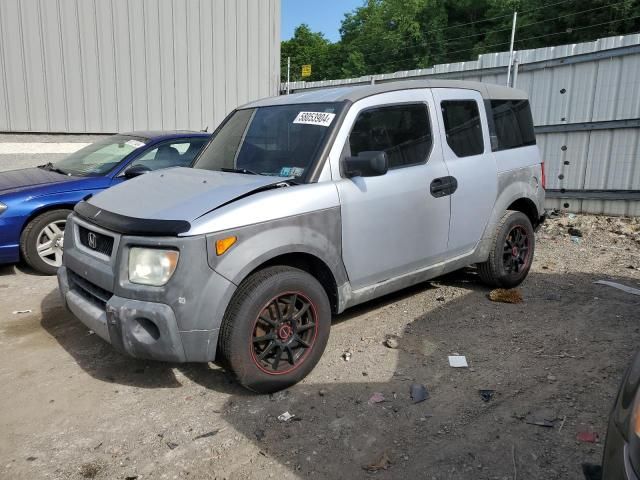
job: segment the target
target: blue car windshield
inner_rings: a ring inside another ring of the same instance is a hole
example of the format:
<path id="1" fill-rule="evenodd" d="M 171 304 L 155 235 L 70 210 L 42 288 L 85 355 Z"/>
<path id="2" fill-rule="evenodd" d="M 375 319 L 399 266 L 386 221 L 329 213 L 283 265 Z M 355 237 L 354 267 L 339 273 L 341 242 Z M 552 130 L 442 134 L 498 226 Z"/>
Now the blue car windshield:
<path id="1" fill-rule="evenodd" d="M 317 159 L 337 121 L 336 116 L 344 105 L 340 103 L 313 103 L 270 106 L 237 110 L 227 118 L 197 159 L 194 168 L 286 177 L 301 177 L 304 181 L 305 175 Z"/>
<path id="2" fill-rule="evenodd" d="M 89 145 L 77 151 L 52 165 L 51 168 L 61 173 L 76 176 L 101 176 L 106 174 L 118 165 L 124 158 L 135 150 L 145 145 L 148 140 L 144 138 L 125 135 L 115 135 L 103 139 Z"/>

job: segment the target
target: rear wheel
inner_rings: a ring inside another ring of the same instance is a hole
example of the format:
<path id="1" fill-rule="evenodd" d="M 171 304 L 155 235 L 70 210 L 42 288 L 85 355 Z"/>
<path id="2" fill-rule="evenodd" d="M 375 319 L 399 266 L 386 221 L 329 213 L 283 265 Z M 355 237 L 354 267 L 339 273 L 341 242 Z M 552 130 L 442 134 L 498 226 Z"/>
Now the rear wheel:
<path id="1" fill-rule="evenodd" d="M 20 247 L 23 258 L 30 267 L 37 271 L 46 275 L 54 275 L 62 264 L 63 245 L 66 220 L 71 211 L 67 209 L 59 209 L 46 212 L 31 220 L 23 230 L 20 241 Z"/>
<path id="2" fill-rule="evenodd" d="M 489 258 L 486 262 L 478 264 L 479 273 L 482 280 L 485 284 L 494 287 L 512 288 L 520 284 L 526 277 L 532 264 L 535 245 L 535 239 L 533 227 L 528 217 L 520 211 L 507 211 L 498 224 Z"/>
<path id="3" fill-rule="evenodd" d="M 277 266 L 258 271 L 241 283 L 228 308 L 221 327 L 219 348 L 222 364 L 230 370 L 243 386 L 259 393 L 270 393 L 286 388 L 298 382 L 308 375 L 318 362 L 328 342 L 331 318 L 330 304 L 323 287 L 314 277 L 304 271 L 289 267 Z"/>

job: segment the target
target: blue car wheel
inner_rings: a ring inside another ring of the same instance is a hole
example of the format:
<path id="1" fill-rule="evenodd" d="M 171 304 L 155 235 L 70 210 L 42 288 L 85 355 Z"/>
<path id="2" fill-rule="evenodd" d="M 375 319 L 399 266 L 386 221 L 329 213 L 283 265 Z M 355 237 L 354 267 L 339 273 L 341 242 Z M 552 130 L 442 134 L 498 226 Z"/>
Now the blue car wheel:
<path id="1" fill-rule="evenodd" d="M 33 219 L 25 228 L 21 236 L 20 246 L 22 255 L 27 264 L 35 270 L 46 275 L 54 275 L 62 264 L 63 247 L 64 235 L 67 217 L 72 211 L 65 208 L 46 212 Z"/>

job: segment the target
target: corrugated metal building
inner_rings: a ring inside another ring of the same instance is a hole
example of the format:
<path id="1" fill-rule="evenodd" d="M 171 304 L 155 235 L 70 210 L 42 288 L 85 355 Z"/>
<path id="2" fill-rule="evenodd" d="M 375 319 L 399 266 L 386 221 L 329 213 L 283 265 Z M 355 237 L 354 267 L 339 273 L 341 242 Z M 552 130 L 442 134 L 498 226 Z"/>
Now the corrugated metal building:
<path id="1" fill-rule="evenodd" d="M 56 132 L 101 133 L 146 129 L 192 129 L 213 128 L 237 105 L 262 97 L 277 94 L 280 80 L 280 0 L 0 0 L 0 132 Z"/>
<path id="2" fill-rule="evenodd" d="M 546 163 L 548 195 L 547 207 L 566 208 L 572 211 L 640 216 L 640 34 L 598 39 L 592 42 L 543 48 L 516 52 L 515 86 L 528 92 L 531 102 L 539 146 Z M 505 84 L 509 52 L 480 55 L 476 61 L 437 65 L 432 68 L 347 79 L 313 82 L 291 82 L 291 92 L 349 84 L 380 83 L 413 78 L 448 78 Z M 286 84 L 282 84 L 281 90 L 286 91 Z"/>

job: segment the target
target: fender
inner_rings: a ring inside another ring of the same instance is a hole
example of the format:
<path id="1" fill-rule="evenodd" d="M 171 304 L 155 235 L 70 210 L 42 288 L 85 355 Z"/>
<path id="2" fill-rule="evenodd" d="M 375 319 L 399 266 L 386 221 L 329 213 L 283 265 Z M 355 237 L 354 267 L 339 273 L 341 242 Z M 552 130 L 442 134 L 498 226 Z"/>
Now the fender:
<path id="1" fill-rule="evenodd" d="M 235 228 L 207 235 L 207 248 L 208 260 L 211 268 L 231 282 L 238 285 L 253 271 L 261 265 L 278 256 L 286 254 L 301 253 L 312 255 L 324 262 L 331 272 L 338 288 L 348 281 L 346 271 L 342 261 L 341 238 L 341 218 L 339 206 L 257 224 Z M 220 256 L 216 256 L 215 245 L 216 240 L 236 235 L 237 241 L 227 252 Z"/>
<path id="2" fill-rule="evenodd" d="M 474 256 L 476 262 L 480 262 L 485 261 L 488 257 L 496 227 L 502 217 L 510 205 L 519 199 L 524 198 L 532 200 L 536 206 L 538 217 L 543 209 L 543 203 L 544 193 L 537 180 L 540 177 L 536 170 L 540 168 L 539 165 L 529 167 L 521 168 L 499 173 L 498 176 L 498 189 L 499 195 L 495 202 L 491 216 L 486 226 L 482 237 L 478 245 Z"/>

